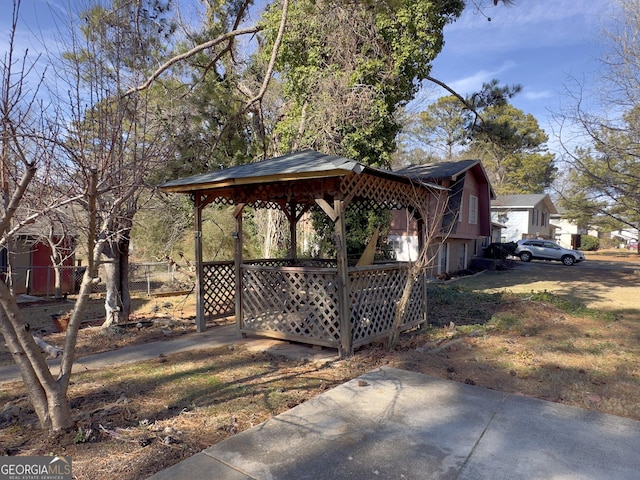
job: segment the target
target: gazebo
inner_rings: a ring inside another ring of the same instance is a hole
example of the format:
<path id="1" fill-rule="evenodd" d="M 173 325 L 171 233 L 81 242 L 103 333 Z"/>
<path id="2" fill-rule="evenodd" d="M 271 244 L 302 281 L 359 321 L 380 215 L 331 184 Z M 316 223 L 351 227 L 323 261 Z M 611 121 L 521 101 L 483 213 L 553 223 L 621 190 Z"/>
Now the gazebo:
<path id="1" fill-rule="evenodd" d="M 409 275 L 414 275 L 410 301 L 403 313 L 401 331 L 426 323 L 426 275 L 422 272 L 416 273 L 407 263 L 389 262 L 359 266 L 348 264 L 344 213 L 347 209 L 378 210 L 408 209 L 418 220 L 423 230 L 434 204 L 446 193 L 446 189 L 385 170 L 374 168 L 349 159 L 307 150 L 270 159 L 170 181 L 160 186 L 163 191 L 190 195 L 194 205 L 197 314 L 196 321 L 198 331 L 205 331 L 207 321 L 218 317 L 235 315 L 238 334 L 262 336 L 339 349 L 341 355 L 348 355 L 358 347 L 390 336 L 399 300 L 403 293 Z M 243 210 L 246 206 L 281 210 L 288 220 L 291 241 L 287 258 L 243 259 Z M 233 261 L 205 262 L 202 257 L 202 213 L 204 208 L 213 205 L 233 205 L 235 250 Z M 296 244 L 297 226 L 304 213 L 320 209 L 334 224 L 336 258 L 298 258 Z"/>

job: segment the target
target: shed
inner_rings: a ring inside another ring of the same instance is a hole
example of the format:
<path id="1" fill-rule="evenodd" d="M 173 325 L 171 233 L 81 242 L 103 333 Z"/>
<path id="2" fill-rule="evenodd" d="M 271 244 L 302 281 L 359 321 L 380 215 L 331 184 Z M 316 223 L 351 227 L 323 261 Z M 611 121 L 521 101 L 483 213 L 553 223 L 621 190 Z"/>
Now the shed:
<path id="1" fill-rule="evenodd" d="M 391 335 L 397 304 L 403 292 L 409 274 L 416 275 L 409 264 L 394 262 L 364 266 L 348 265 L 345 225 L 346 209 L 377 210 L 409 209 L 423 226 L 434 213 L 433 206 L 443 193 L 446 199 L 446 188 L 385 170 L 374 168 L 346 158 L 306 150 L 274 158 L 170 181 L 159 187 L 164 191 L 191 195 L 194 205 L 195 258 L 197 266 L 197 331 L 205 330 L 207 320 L 227 314 L 235 314 L 238 334 L 265 336 L 316 345 L 338 348 L 343 356 L 350 353 L 357 347 Z M 243 259 L 243 236 L 242 211 L 247 206 L 282 210 L 289 221 L 291 245 L 286 259 Z M 232 205 L 236 222 L 234 262 L 202 262 L 202 210 L 210 204 Z M 333 222 L 337 258 L 298 258 L 295 241 L 297 224 L 305 213 L 319 209 Z M 415 277 L 410 303 L 403 313 L 402 330 L 422 325 L 426 320 L 426 276 L 422 273 Z"/>

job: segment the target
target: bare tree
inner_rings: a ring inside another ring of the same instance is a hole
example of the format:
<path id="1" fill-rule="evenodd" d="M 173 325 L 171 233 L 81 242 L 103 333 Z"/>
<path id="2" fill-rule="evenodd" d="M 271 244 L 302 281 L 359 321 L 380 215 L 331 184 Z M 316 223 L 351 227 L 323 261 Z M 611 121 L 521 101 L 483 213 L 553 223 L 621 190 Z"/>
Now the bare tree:
<path id="1" fill-rule="evenodd" d="M 12 20 L 8 51 L 0 64 L 1 72 L 0 128 L 4 205 L 0 218 L 0 247 L 6 247 L 14 236 L 26 225 L 33 223 L 41 216 L 77 199 L 65 196 L 47 197 L 32 187 L 47 180 L 46 174 L 56 161 L 55 150 L 55 140 L 58 132 L 46 123 L 47 113 L 37 101 L 39 87 L 30 90 L 27 80 L 34 67 L 26 52 L 16 57 L 15 44 L 15 34 L 18 20 L 19 4 L 18 0 L 13 3 Z M 66 395 L 73 358 L 73 347 L 83 305 L 82 297 L 76 304 L 67 337 L 67 348 L 64 352 L 60 374 L 56 377 L 51 373 L 39 346 L 31 333 L 14 296 L 5 282 L 0 282 L 0 330 L 20 370 L 32 404 L 43 428 L 53 430 L 61 430 L 71 427 L 73 422 Z M 85 280 L 85 291 L 90 282 L 89 271 Z"/>
<path id="2" fill-rule="evenodd" d="M 412 296 L 416 282 L 419 278 L 429 274 L 433 268 L 441 247 L 446 241 L 457 221 L 459 211 L 453 211 L 449 201 L 449 190 L 443 189 L 427 188 L 429 194 L 425 195 L 425 188 L 415 186 L 411 197 L 406 199 L 404 203 L 408 205 L 412 205 L 413 217 L 419 221 L 420 230 L 419 235 L 423 238 L 416 260 L 410 263 L 401 297 L 396 305 L 392 327 L 387 347 L 392 350 L 397 344 L 401 334 L 406 312 Z"/>
<path id="3" fill-rule="evenodd" d="M 640 44 L 637 39 L 640 26 L 640 0 L 618 0 L 613 2 L 615 18 L 602 33 L 607 47 L 601 57 L 603 68 L 590 86 L 582 80 L 575 80 L 574 85 L 567 88 L 567 107 L 556 116 L 560 127 L 559 136 L 563 146 L 566 176 L 559 188 L 562 206 L 566 208 L 569 216 L 579 224 L 601 227 L 605 232 L 625 228 L 636 230 L 640 228 L 640 132 L 638 128 L 640 117 Z"/>

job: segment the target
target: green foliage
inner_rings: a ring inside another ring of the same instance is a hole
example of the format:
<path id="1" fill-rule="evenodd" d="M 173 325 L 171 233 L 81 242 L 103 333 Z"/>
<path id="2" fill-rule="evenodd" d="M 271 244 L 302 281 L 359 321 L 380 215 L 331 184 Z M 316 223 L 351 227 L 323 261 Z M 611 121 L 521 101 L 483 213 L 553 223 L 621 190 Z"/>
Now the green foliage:
<path id="1" fill-rule="evenodd" d="M 182 242 L 186 232 L 193 227 L 192 206 L 186 196 L 171 195 L 167 197 L 151 199 L 144 208 L 137 213 L 131 233 L 133 256 L 137 261 L 150 260 L 163 261 L 166 256 L 176 257 L 178 251 L 185 251 Z M 193 238 L 191 237 L 191 246 L 188 247 L 188 251 L 193 249 Z"/>
<path id="2" fill-rule="evenodd" d="M 470 135 L 468 128 L 472 121 L 472 115 L 455 96 L 440 97 L 434 104 L 428 105 L 427 109 L 412 116 L 410 125 L 404 133 L 414 142 L 446 160 L 451 160 L 456 150 L 466 143 Z M 424 163 L 425 154 L 419 163 Z"/>
<path id="3" fill-rule="evenodd" d="M 308 147 L 330 153 L 340 154 L 374 166 L 389 166 L 400 126 L 394 116 L 398 107 L 413 99 L 421 80 L 430 72 L 431 63 L 443 46 L 442 30 L 446 24 L 459 16 L 464 6 L 462 1 L 391 0 L 376 2 L 344 2 L 339 0 L 319 1 L 305 0 L 291 3 L 289 10 L 289 23 L 276 66 L 283 84 L 283 94 L 288 106 L 274 129 L 280 151 Z M 270 55 L 280 16 L 279 5 L 276 1 L 264 17 L 266 47 L 263 55 Z"/>
<path id="4" fill-rule="evenodd" d="M 596 251 L 599 247 L 599 242 L 598 238 L 590 235 L 584 234 L 580 236 L 580 250 L 585 251 Z"/>
<path id="5" fill-rule="evenodd" d="M 443 27 L 460 15 L 464 6 L 464 1 L 399 0 L 347 2 L 340 0 L 300 0 L 289 4 L 288 22 L 275 67 L 282 91 L 277 118 L 272 127 L 272 147 L 277 153 L 309 148 L 332 154 L 342 155 L 372 166 L 390 167 L 397 137 L 401 127 L 396 115 L 398 108 L 412 100 L 422 80 L 429 74 L 432 62 L 443 47 Z M 379 225 L 386 229 L 387 223 L 376 214 L 347 212 L 348 254 L 356 256 L 362 252 L 373 230 Z M 271 54 L 280 20 L 280 1 L 275 1 L 263 17 L 265 43 L 259 57 L 263 63 Z M 321 251 L 331 254 L 334 248 L 331 235 L 333 226 L 318 214 L 314 218 Z"/>
<path id="6" fill-rule="evenodd" d="M 637 126 L 640 119 L 640 105 L 624 114 L 620 122 L 613 125 L 600 124 L 591 131 L 595 144 L 591 147 L 575 148 L 571 162 L 574 168 L 567 177 L 566 186 L 561 203 L 568 211 L 571 219 L 581 224 L 596 226 L 612 230 L 628 227 L 637 228 L 640 223 L 640 152 L 637 145 L 640 139 Z"/>
<path id="7" fill-rule="evenodd" d="M 376 228 L 380 229 L 379 233 L 381 238 L 386 237 L 390 226 L 391 218 L 390 212 L 380 212 L 372 211 L 362 212 L 347 209 L 345 213 L 346 235 L 347 233 L 347 254 L 350 259 L 357 260 L 363 253 Z M 334 228 L 334 225 L 323 212 L 315 212 L 312 216 L 312 221 L 313 227 L 316 233 L 319 250 L 318 255 L 332 257 L 336 255 L 335 246 L 332 233 Z M 382 249 L 382 253 L 385 258 L 389 257 L 390 253 L 388 250 Z M 379 240 L 378 245 L 385 243 Z"/>
<path id="8" fill-rule="evenodd" d="M 73 440 L 72 439 L 73 444 L 78 444 L 85 443 L 90 441 L 92 437 L 91 438 L 92 433 L 92 429 L 86 429 L 82 427 L 78 427 L 78 429 L 75 434 Z"/>
<path id="9" fill-rule="evenodd" d="M 511 330 L 520 326 L 521 322 L 520 318 L 512 314 L 506 313 L 499 313 L 494 315 L 488 323 L 488 325 L 496 329 L 501 330 Z"/>
<path id="10" fill-rule="evenodd" d="M 543 193 L 553 182 L 557 169 L 554 164 L 554 156 L 546 150 L 547 136 L 533 116 L 525 113 L 509 104 L 498 104 L 484 109 L 483 116 L 485 121 L 476 128 L 468 154 L 481 159 L 496 192 L 502 194 Z"/>
<path id="11" fill-rule="evenodd" d="M 138 260 L 147 260 L 164 261 L 167 256 L 177 261 L 182 253 L 188 259 L 194 259 L 193 218 L 193 206 L 188 197 L 180 195 L 173 195 L 158 199 L 153 199 L 138 214 L 131 234 L 134 256 Z M 232 235 L 235 229 L 235 221 L 232 214 L 232 207 L 210 207 L 203 210 L 202 230 L 203 261 L 229 260 L 233 258 L 235 245 Z M 256 254 L 255 230 L 251 211 L 247 211 L 243 218 L 244 241 L 245 255 L 253 258 Z"/>
<path id="12" fill-rule="evenodd" d="M 582 304 L 566 297 L 560 296 L 544 290 L 536 292 L 533 291 L 529 294 L 519 294 L 518 296 L 525 298 L 529 300 L 553 305 L 562 311 L 573 316 L 600 319 L 606 321 L 615 321 L 616 317 L 615 313 L 602 311 L 588 308 Z"/>
<path id="13" fill-rule="evenodd" d="M 85 46 L 76 50 L 65 52 L 62 57 L 80 67 L 84 81 L 88 83 L 122 82 L 128 74 L 137 75 L 147 75 L 157 67 L 158 58 L 163 56 L 168 50 L 177 27 L 172 15 L 172 0 L 145 0 L 134 2 L 123 0 L 112 0 L 109 2 L 95 3 L 79 14 L 78 28 L 86 42 Z"/>

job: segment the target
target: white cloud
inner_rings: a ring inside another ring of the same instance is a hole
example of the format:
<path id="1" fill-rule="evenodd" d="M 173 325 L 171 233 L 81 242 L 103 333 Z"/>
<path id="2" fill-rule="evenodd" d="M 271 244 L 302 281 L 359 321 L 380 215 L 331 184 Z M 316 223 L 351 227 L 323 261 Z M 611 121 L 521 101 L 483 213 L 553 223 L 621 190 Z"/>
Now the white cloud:
<path id="1" fill-rule="evenodd" d="M 533 2 L 516 2 L 512 7 L 506 7 L 501 4 L 495 7 L 485 9 L 484 13 L 492 18 L 490 22 L 471 8 L 467 9 L 460 19 L 447 27 L 445 31 L 445 40 L 452 49 L 461 53 L 478 52 L 506 52 L 525 48 L 551 46 L 572 45 L 590 40 L 610 15 L 612 8 L 610 0 L 591 0 L 587 2 L 577 2 L 573 0 L 537 0 Z"/>
<path id="2" fill-rule="evenodd" d="M 491 70 L 486 70 L 482 69 L 462 78 L 455 80 L 451 80 L 447 83 L 456 91 L 464 94 L 469 92 L 478 91 L 481 89 L 483 83 L 490 81 L 495 78 L 499 78 L 504 73 L 512 69 L 516 66 L 516 63 L 512 61 L 505 61 L 499 68 Z"/>
<path id="3" fill-rule="evenodd" d="M 537 100 L 549 98 L 553 98 L 557 95 L 555 93 L 548 90 L 536 91 L 527 91 L 525 90 L 522 95 L 525 99 L 530 100 Z"/>

